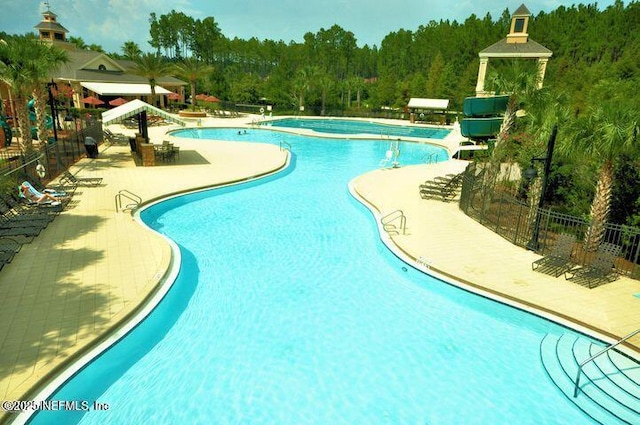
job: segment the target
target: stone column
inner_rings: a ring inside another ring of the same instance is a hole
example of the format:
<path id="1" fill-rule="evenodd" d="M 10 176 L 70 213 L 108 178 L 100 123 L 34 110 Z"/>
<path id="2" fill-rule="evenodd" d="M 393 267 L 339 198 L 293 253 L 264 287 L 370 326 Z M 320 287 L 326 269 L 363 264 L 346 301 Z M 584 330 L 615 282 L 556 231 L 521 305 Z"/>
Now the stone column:
<path id="1" fill-rule="evenodd" d="M 538 61 L 538 79 L 539 77 L 537 89 L 541 89 L 543 86 L 543 81 L 545 76 L 546 68 L 548 62 L 548 58 L 539 58 Z"/>
<path id="2" fill-rule="evenodd" d="M 481 96 L 484 92 L 484 85 L 489 58 L 485 57 L 486 58 L 480 58 L 480 62 L 477 82 L 476 89 L 476 96 Z"/>

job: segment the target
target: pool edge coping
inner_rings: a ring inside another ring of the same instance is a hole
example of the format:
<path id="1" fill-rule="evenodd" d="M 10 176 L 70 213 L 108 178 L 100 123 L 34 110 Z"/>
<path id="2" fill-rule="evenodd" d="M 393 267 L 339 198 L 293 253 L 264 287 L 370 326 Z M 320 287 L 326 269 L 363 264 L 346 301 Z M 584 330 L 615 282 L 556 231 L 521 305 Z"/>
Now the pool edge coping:
<path id="1" fill-rule="evenodd" d="M 148 226 L 140 217 L 140 213 L 158 203 L 187 194 L 233 186 L 271 176 L 288 169 L 291 164 L 292 152 L 286 149 L 287 153 L 285 161 L 275 168 L 256 174 L 219 183 L 190 188 L 169 193 L 152 198 L 142 203 L 130 213 L 134 220 L 149 231 L 155 233 L 164 239 L 168 245 L 171 253 L 169 263 L 163 274 L 145 297 L 130 311 L 104 331 L 97 335 L 96 339 L 69 356 L 44 375 L 22 395 L 23 399 L 37 402 L 46 400 L 57 391 L 84 368 L 130 333 L 152 313 L 173 286 L 180 270 L 181 258 L 180 248 L 173 240 Z M 24 425 L 29 423 L 38 410 L 24 410 L 16 412 L 7 412 L 0 420 L 0 425 Z"/>
<path id="2" fill-rule="evenodd" d="M 415 258 L 394 241 L 392 237 L 385 231 L 381 221 L 383 217 L 379 209 L 357 190 L 355 183 L 361 176 L 357 176 L 348 183 L 349 191 L 353 197 L 370 211 L 374 217 L 380 238 L 384 245 L 397 257 L 411 267 L 416 269 L 445 283 L 482 297 L 535 315 L 582 334 L 610 344 L 615 343 L 623 337 L 617 335 L 548 308 L 461 278 L 450 273 L 427 264 Z M 640 362 L 640 347 L 629 343 L 618 345 L 618 350 Z"/>

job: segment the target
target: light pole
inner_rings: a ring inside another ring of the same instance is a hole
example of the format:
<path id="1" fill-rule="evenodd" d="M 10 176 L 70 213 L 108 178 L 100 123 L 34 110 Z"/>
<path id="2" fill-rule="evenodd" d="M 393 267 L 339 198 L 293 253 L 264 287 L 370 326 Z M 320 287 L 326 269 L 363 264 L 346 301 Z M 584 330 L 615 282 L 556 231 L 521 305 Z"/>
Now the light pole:
<path id="1" fill-rule="evenodd" d="M 542 186 L 537 208 L 535 221 L 531 239 L 526 246 L 528 250 L 537 251 L 539 248 L 539 243 L 538 241 L 541 216 L 540 212 L 541 212 L 543 205 L 549 177 L 552 159 L 557 133 L 557 125 L 554 125 L 547 146 L 546 156 L 539 158 L 531 158 L 531 166 L 524 172 L 524 176 L 527 180 L 531 180 L 537 177 L 537 172 L 533 165 L 534 161 L 545 161 L 544 169 L 542 179 Z"/>
<path id="2" fill-rule="evenodd" d="M 51 110 L 53 125 L 54 141 L 56 142 L 58 141 L 57 126 L 57 113 L 55 107 L 55 102 L 51 88 L 53 87 L 57 87 L 57 85 L 53 80 L 47 83 L 48 96 L 49 100 L 49 105 Z"/>

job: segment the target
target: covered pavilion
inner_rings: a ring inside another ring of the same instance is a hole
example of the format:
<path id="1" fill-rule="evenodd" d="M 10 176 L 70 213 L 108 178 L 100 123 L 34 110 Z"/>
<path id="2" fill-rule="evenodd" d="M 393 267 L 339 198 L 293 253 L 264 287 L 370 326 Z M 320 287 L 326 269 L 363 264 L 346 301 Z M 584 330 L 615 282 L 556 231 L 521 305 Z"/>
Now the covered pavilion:
<path id="1" fill-rule="evenodd" d="M 542 88 L 544 78 L 548 61 L 553 53 L 548 49 L 535 41 L 530 39 L 527 31 L 531 14 L 523 3 L 513 14 L 509 33 L 506 38 L 499 41 L 479 52 L 480 63 L 476 88 L 476 97 L 491 96 L 494 94 L 485 91 L 485 82 L 487 69 L 490 58 L 516 59 L 518 58 L 535 59 L 538 61 L 538 69 L 539 75 L 538 88 Z"/>

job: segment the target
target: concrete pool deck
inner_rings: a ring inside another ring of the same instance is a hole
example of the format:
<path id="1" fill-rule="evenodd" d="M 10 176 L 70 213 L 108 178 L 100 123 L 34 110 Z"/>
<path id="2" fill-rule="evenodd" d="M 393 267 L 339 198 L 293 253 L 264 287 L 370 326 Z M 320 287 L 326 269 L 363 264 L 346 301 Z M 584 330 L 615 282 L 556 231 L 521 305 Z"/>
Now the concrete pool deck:
<path id="1" fill-rule="evenodd" d="M 171 265 L 171 250 L 167 240 L 134 221 L 129 213 L 115 211 L 115 196 L 119 190 L 126 189 L 140 196 L 145 202 L 173 193 L 220 184 L 262 174 L 283 167 L 287 155 L 278 146 L 229 142 L 203 143 L 197 140 L 181 139 L 175 143 L 181 148 L 180 157 L 175 163 L 153 167 L 135 166 L 128 146 L 104 146 L 98 159 L 83 159 L 71 169 L 81 177 L 103 177 L 103 185 L 93 188 L 79 188 L 73 204 L 17 255 L 0 273 L 0 400 L 29 400 L 34 386 L 95 344 L 132 314 L 159 285 Z M 632 295 L 640 292 L 640 282 L 624 278 L 591 290 L 569 282 L 531 271 L 531 263 L 538 255 L 515 246 L 464 215 L 454 202 L 447 203 L 419 198 L 418 185 L 430 177 L 460 170 L 466 165 L 461 161 L 449 161 L 445 163 L 376 170 L 355 178 L 351 185 L 369 203 L 382 213 L 402 209 L 407 217 L 407 235 L 392 236 L 392 242 L 409 257 L 420 258 L 444 276 L 453 276 L 470 285 L 520 301 L 524 306 L 535 306 L 610 335 L 621 336 L 640 327 L 640 299 Z M 206 126 L 247 126 L 255 117 L 234 119 L 208 118 L 202 123 Z M 155 144 L 167 139 L 165 131 L 173 127 L 150 127 L 150 137 Z M 9 421 L 11 416 L 0 410 L 0 424 Z M 117 132 L 129 132 L 123 129 L 110 127 Z M 640 346 L 640 337 L 633 342 Z"/>

